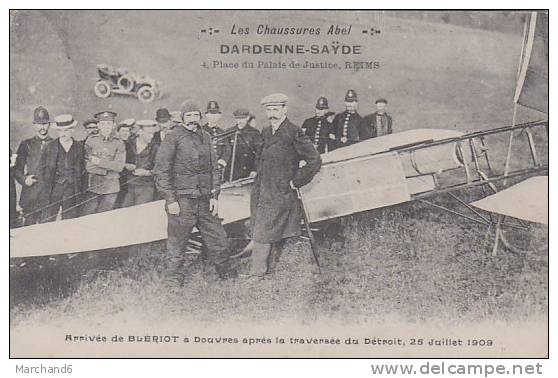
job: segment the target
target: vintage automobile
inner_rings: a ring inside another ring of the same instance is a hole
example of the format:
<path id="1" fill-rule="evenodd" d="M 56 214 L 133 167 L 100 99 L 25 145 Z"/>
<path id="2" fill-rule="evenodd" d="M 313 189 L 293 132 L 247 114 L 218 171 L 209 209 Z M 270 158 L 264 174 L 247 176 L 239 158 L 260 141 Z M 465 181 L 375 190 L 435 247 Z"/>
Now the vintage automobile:
<path id="1" fill-rule="evenodd" d="M 125 68 L 117 68 L 100 63 L 97 67 L 99 78 L 94 87 L 94 92 L 97 97 L 102 98 L 108 98 L 112 93 L 119 94 L 136 96 L 142 102 L 151 102 L 156 98 L 161 97 L 160 83 L 152 78 L 134 73 Z"/>

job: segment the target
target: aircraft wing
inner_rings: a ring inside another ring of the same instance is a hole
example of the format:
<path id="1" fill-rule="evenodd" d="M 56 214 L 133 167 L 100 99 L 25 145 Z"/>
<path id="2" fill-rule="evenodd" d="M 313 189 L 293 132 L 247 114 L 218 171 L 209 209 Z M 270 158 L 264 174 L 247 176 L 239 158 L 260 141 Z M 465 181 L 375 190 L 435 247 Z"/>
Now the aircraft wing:
<path id="1" fill-rule="evenodd" d="M 536 223 L 548 224 L 548 176 L 532 177 L 497 193 L 470 204 L 483 210 Z"/>
<path id="2" fill-rule="evenodd" d="M 167 239 L 167 217 L 163 200 L 144 204 L 76 218 L 28 226 L 10 230 L 10 257 L 25 257 L 62 254 L 91 251 L 145 243 Z M 224 195 L 220 201 L 220 214 L 225 224 L 250 217 L 249 197 L 229 193 Z"/>
<path id="3" fill-rule="evenodd" d="M 301 189 L 312 222 L 343 216 L 376 208 L 402 203 L 410 200 L 413 194 L 430 191 L 436 187 L 431 173 L 443 169 L 450 169 L 460 166 L 455 157 L 454 143 L 443 144 L 415 154 L 399 153 L 392 149 L 405 145 L 457 137 L 464 134 L 452 130 L 416 129 L 372 139 L 322 155 L 324 164 L 312 182 Z M 10 257 L 23 257 L 72 253 L 104 249 L 151 242 L 167 238 L 167 217 L 162 200 L 150 203 L 77 218 L 19 228 L 10 230 Z M 220 197 L 219 213 L 225 224 L 250 218 L 250 192 L 253 179 L 223 185 Z"/>

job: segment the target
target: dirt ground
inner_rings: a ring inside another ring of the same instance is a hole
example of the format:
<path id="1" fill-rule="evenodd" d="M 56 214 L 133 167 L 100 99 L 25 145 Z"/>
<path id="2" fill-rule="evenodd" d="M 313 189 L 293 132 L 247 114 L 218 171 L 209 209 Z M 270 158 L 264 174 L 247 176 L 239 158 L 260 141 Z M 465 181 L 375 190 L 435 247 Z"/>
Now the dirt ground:
<path id="1" fill-rule="evenodd" d="M 335 17 L 325 12 L 308 14 L 304 19 L 287 14 L 267 18 L 267 23 L 351 23 L 357 28 L 372 24 L 382 27 L 381 37 L 365 44 L 365 60 L 380 60 L 382 68 L 376 71 L 307 72 L 262 70 L 230 72 L 200 68 L 200 62 L 214 58 L 217 45 L 197 31 L 210 24 L 230 27 L 230 18 L 237 24 L 255 24 L 264 18 L 253 12 L 205 15 L 164 12 L 158 16 L 145 12 L 25 12 L 12 18 L 10 85 L 10 145 L 14 150 L 21 139 L 32 134 L 28 126 L 35 106 L 42 104 L 55 113 L 73 112 L 79 121 L 90 117 L 93 113 L 110 107 L 124 118 L 153 117 L 157 107 L 167 106 L 173 110 L 187 97 L 196 98 L 202 107 L 210 99 L 218 99 L 225 114 L 225 123 L 231 125 L 233 109 L 246 105 L 264 125 L 259 99 L 266 94 L 282 90 L 291 97 L 290 118 L 298 124 L 311 115 L 316 97 L 326 95 L 333 110 L 341 110 L 345 89 L 354 88 L 360 96 L 360 114 L 372 113 L 375 97 L 388 97 L 395 131 L 416 128 L 443 128 L 472 131 L 510 124 L 515 77 L 521 46 L 521 16 L 494 17 L 495 23 L 506 23 L 502 31 L 481 29 L 435 21 L 364 13 L 345 14 Z M 349 216 L 331 225 L 323 225 L 317 236 L 323 267 L 320 274 L 313 263 L 307 242 L 301 239 L 291 240 L 279 248 L 270 277 L 257 283 L 240 280 L 218 281 L 212 270 L 201 263 L 194 266 L 187 286 L 179 293 L 170 293 L 161 282 L 162 243 L 151 244 L 152 249 L 119 251 L 112 257 L 77 257 L 73 260 L 29 263 L 42 272 L 11 267 L 11 328 L 14 333 L 44 325 L 59 325 L 80 322 L 95 324 L 133 318 L 145 324 L 165 323 L 179 318 L 202 322 L 237 321 L 278 321 L 288 318 L 305 325 L 323 317 L 354 325 L 370 319 L 399 319 L 408 323 L 429 321 L 455 325 L 482 321 L 513 322 L 545 318 L 548 310 L 548 231 L 535 225 L 530 234 L 511 234 L 511 238 L 534 252 L 520 255 L 502 251 L 495 257 L 490 254 L 492 239 L 481 226 L 417 203 L 412 203 Z M 97 63 L 125 66 L 163 81 L 165 97 L 151 104 L 142 104 L 133 98 L 114 97 L 102 101 L 93 95 Z M 495 159 L 502 159 L 505 150 L 501 141 L 496 143 Z M 519 120 L 538 118 L 536 113 L 521 111 Z M 270 38 L 252 36 L 251 42 L 269 43 Z M 221 40 L 231 44 L 234 39 L 223 30 Z M 465 198 L 479 198 L 480 192 L 460 193 Z M 362 43 L 361 34 L 342 40 Z M 24 288 L 33 286 L 34 295 L 26 295 Z M 239 269 L 246 269 L 246 258 L 239 261 Z M 321 43 L 331 42 L 331 37 L 316 38 Z M 543 144 L 542 156 L 547 157 L 548 146 Z"/>

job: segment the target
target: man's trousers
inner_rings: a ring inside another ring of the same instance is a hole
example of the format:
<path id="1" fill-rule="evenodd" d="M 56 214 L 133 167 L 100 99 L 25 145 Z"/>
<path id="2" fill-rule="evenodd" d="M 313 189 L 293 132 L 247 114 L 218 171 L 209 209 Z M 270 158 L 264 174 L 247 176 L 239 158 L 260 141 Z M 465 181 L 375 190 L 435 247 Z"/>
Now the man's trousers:
<path id="1" fill-rule="evenodd" d="M 181 275 L 183 271 L 185 249 L 193 228 L 197 227 L 202 237 L 203 242 L 207 250 L 207 255 L 211 263 L 215 265 L 216 270 L 219 275 L 225 274 L 229 268 L 228 263 L 228 241 L 226 233 L 219 218 L 211 214 L 209 207 L 209 197 L 194 198 L 182 197 L 178 199 L 180 210 L 179 215 L 168 215 L 168 230 L 167 249 L 169 264 L 169 273 L 172 275 Z"/>

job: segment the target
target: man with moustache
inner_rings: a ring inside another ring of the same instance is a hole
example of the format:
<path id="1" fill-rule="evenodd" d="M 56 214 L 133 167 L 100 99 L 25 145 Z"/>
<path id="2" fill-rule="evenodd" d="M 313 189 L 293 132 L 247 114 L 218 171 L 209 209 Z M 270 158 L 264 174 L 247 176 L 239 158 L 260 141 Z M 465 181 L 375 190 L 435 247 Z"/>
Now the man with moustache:
<path id="1" fill-rule="evenodd" d="M 178 126 L 183 126 L 182 112 L 180 111 L 171 111 L 170 113 L 171 129 Z"/>
<path id="2" fill-rule="evenodd" d="M 41 177 L 38 174 L 38 167 L 41 156 L 48 143 L 53 140 L 48 134 L 50 123 L 50 119 L 48 111 L 44 107 L 40 106 L 34 110 L 34 116 L 33 125 L 35 128 L 36 135 L 31 138 L 22 141 L 19 146 L 17 152 L 17 157 L 14 168 L 14 176 L 17 181 L 22 187 L 19 204 L 23 211 L 24 221 L 24 226 L 35 224 L 39 222 L 41 216 L 41 212 L 39 204 L 40 184 Z"/>
<path id="3" fill-rule="evenodd" d="M 194 226 L 198 229 L 202 236 L 208 258 L 213 264 L 218 275 L 223 280 L 235 275 L 230 269 L 227 236 L 218 216 L 218 199 L 220 191 L 221 175 L 215 152 L 212 145 L 211 136 L 203 130 L 200 124 L 201 112 L 197 104 L 187 101 L 182 105 L 182 125 L 174 128 L 162 142 L 157 154 L 153 172 L 157 189 L 164 196 L 168 218 L 168 237 L 167 242 L 168 268 L 165 281 L 172 288 L 177 288 L 184 284 L 184 249 Z"/>
<path id="4" fill-rule="evenodd" d="M 127 153 L 126 168 L 129 173 L 127 185 L 127 192 L 123 204 L 124 207 L 137 205 L 153 201 L 155 197 L 155 184 L 152 171 L 155 164 L 155 159 L 159 146 L 154 140 L 154 135 L 159 129 L 156 121 L 148 120 L 139 120 L 135 123 L 138 128 L 136 136 L 130 139 L 127 146 Z"/>
<path id="5" fill-rule="evenodd" d="M 99 134 L 91 136 L 86 140 L 85 147 L 86 169 L 88 173 L 88 179 L 86 197 L 83 202 L 83 214 L 86 215 L 108 211 L 113 209 L 120 189 L 120 173 L 124 168 L 126 157 L 125 145 L 114 133 L 116 113 L 109 111 L 105 111 L 94 114 L 98 122 Z"/>
<path id="6" fill-rule="evenodd" d="M 317 101 L 315 109 L 315 116 L 307 119 L 303 122 L 302 129 L 307 136 L 309 137 L 313 144 L 320 154 L 327 152 L 330 148 L 328 148 L 329 139 L 329 135 L 331 132 L 332 124 L 326 120 L 325 116 L 329 109 L 327 98 L 321 96 Z"/>
<path id="7" fill-rule="evenodd" d="M 217 138 L 226 131 L 219 127 L 219 122 L 222 116 L 218 103 L 214 100 L 208 101 L 208 103 L 205 115 L 208 122 L 202 128 L 213 137 L 213 145 L 217 158 L 217 162 L 223 170 L 229 163 L 231 155 L 231 146 L 229 137 L 225 137 Z"/>
<path id="8" fill-rule="evenodd" d="M 387 135 L 392 133 L 392 117 L 384 110 L 387 104 L 387 100 L 383 98 L 378 98 L 376 102 L 377 111 L 364 117 L 361 126 L 362 127 L 361 132 L 362 139 L 367 139 Z"/>
<path id="9" fill-rule="evenodd" d="M 257 161 L 257 172 L 251 195 L 251 208 L 252 240 L 245 250 L 251 250 L 251 267 L 249 275 L 252 278 L 263 278 L 268 269 L 268 260 L 273 244 L 287 238 L 300 235 L 301 220 L 303 215 L 301 205 L 295 190 L 309 183 L 321 167 L 321 158 L 308 136 L 304 135 L 302 130 L 287 119 L 287 107 L 288 97 L 278 92 L 262 98 L 261 103 L 265 108 L 266 114 L 270 122 L 270 126 L 265 127 L 262 132 L 264 143 L 258 154 Z"/>
<path id="10" fill-rule="evenodd" d="M 40 200 L 41 206 L 44 210 L 40 222 L 48 222 L 55 221 L 60 209 L 62 219 L 69 219 L 79 216 L 79 206 L 84 188 L 85 168 L 85 159 L 84 144 L 73 139 L 73 135 L 77 122 L 69 113 L 55 117 L 55 123 L 52 128 L 57 132 L 58 138 L 47 145 L 40 159 L 38 171 L 42 179 L 40 183 L 41 187 Z"/>
<path id="11" fill-rule="evenodd" d="M 248 124 L 251 115 L 247 109 L 241 108 L 233 112 L 236 123 L 232 130 L 234 130 L 231 162 L 225 173 L 225 179 L 232 181 L 248 177 L 256 171 L 256 153 L 262 145 L 262 138 L 260 132 L 256 129 Z"/>
<path id="12" fill-rule="evenodd" d="M 336 115 L 334 119 L 333 126 L 334 132 L 332 136 L 334 148 L 341 148 L 356 143 L 360 140 L 360 133 L 362 118 L 357 111 L 358 105 L 357 94 L 353 89 L 349 89 L 346 94 L 345 99 L 345 111 Z"/>

